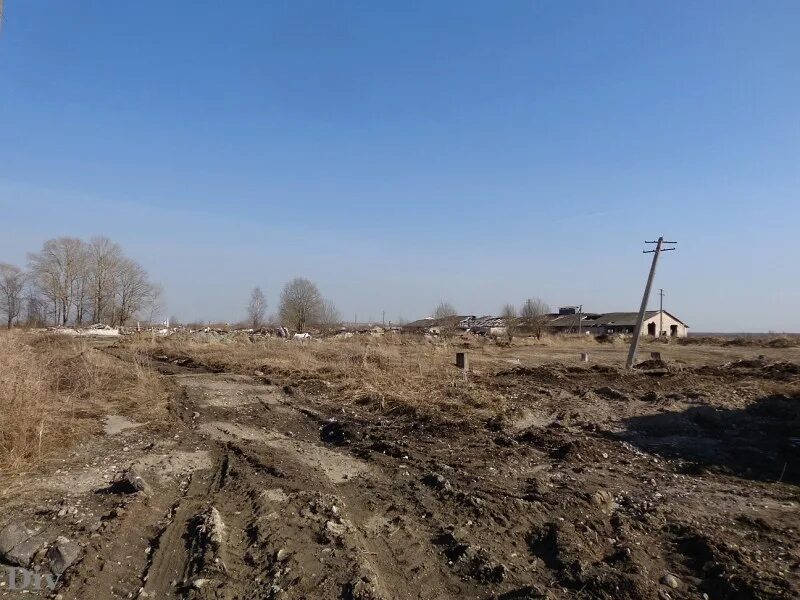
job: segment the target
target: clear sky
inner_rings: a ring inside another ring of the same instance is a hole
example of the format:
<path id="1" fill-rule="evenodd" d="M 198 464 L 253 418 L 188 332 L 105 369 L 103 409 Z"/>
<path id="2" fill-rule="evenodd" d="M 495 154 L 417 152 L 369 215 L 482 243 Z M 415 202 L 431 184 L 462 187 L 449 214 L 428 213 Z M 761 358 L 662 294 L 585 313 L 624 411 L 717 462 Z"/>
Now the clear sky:
<path id="1" fill-rule="evenodd" d="M 665 288 L 665 305 L 697 331 L 800 331 L 800 1 L 620 2 L 321 1 L 145 2 L 7 0 L 0 40 L 0 261 L 21 263 L 50 236 L 108 234 L 165 287 L 168 312 L 182 319 L 242 319 L 251 287 L 261 285 L 273 311 L 283 282 L 297 275 L 313 279 L 348 319 L 419 318 L 445 298 L 464 314 L 497 313 L 503 304 L 538 295 L 551 305 L 580 304 L 593 311 L 637 310 L 650 261 L 641 242 L 662 235 L 678 241 L 678 251 L 664 255 L 655 286 Z"/>

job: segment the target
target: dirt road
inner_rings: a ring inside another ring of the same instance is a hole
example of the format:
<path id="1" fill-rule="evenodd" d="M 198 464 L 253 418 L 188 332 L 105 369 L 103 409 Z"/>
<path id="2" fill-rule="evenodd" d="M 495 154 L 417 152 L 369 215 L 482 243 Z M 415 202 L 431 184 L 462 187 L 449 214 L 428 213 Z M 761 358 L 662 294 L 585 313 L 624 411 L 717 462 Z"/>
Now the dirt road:
<path id="1" fill-rule="evenodd" d="M 277 386 L 262 377 L 216 373 L 164 363 L 159 366 L 172 383 L 174 425 L 156 432 L 142 424 L 111 419 L 107 437 L 79 448 L 62 467 L 16 496 L 7 513 L 82 541 L 80 557 L 61 579 L 60 599 L 127 598 L 600 598 L 796 598 L 800 569 L 797 473 L 781 484 L 759 480 L 760 459 L 773 469 L 771 438 L 784 440 L 782 427 L 797 409 L 776 399 L 758 412 L 724 420 L 704 410 L 696 387 L 705 375 L 656 379 L 615 374 L 604 369 L 513 369 L 492 379 L 520 404 L 501 418 L 466 417 L 447 423 L 384 413 L 371 406 L 344 408 L 303 392 L 301 386 Z M 109 484 L 129 464 L 144 483 L 140 492 Z M 738 451 L 739 474 L 726 469 L 720 447 Z M 698 418 L 667 409 L 672 401 L 699 410 Z M 671 457 L 659 451 L 669 447 L 689 449 L 695 454 Z M 736 389 L 751 389 L 754 383 L 745 375 Z M 647 417 L 637 414 L 656 403 L 662 407 Z M 758 433 L 738 428 L 740 422 L 758 425 Z"/>
<path id="2" fill-rule="evenodd" d="M 484 584 L 463 579 L 442 557 L 448 549 L 435 541 L 446 534 L 446 525 L 424 507 L 445 490 L 423 484 L 424 474 L 398 448 L 386 448 L 390 452 L 353 447 L 344 426 L 276 388 L 258 383 L 254 378 L 210 373 L 174 374 L 180 392 L 176 410 L 185 423 L 189 457 L 206 451 L 212 468 L 195 470 L 179 482 L 179 491 L 159 481 L 158 467 L 139 469 L 153 489 L 149 496 L 132 499 L 96 540 L 62 592 L 63 598 L 97 598 L 102 589 L 118 597 L 281 598 L 443 598 L 482 594 Z M 506 568 L 476 554 L 475 560 L 481 580 L 503 582 Z"/>

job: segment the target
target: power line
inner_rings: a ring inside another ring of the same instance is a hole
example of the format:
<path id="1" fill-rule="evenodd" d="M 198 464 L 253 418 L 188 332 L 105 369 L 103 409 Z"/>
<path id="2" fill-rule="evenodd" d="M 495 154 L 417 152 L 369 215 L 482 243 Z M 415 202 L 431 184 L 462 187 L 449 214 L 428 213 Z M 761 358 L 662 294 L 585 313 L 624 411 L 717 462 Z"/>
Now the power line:
<path id="1" fill-rule="evenodd" d="M 676 249 L 675 247 L 667 248 L 663 248 L 663 244 L 677 244 L 677 242 L 665 242 L 663 236 L 656 241 L 646 241 L 645 244 L 657 244 L 654 250 L 644 250 L 643 253 L 653 253 L 654 255 L 642 300 L 626 364 L 626 369 L 632 369 L 633 365 L 635 361 L 641 334 L 642 328 L 653 280 L 655 275 L 657 263 L 661 252 L 672 251 Z"/>

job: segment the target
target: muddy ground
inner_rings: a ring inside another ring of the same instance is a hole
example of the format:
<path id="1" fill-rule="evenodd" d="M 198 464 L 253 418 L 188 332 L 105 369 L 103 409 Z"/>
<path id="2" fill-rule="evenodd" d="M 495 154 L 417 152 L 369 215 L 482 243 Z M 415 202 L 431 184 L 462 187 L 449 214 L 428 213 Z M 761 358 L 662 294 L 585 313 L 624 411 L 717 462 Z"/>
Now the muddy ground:
<path id="1" fill-rule="evenodd" d="M 45 465 L 44 470 L 2 479 L 0 527 L 24 526 L 31 551 L 18 559 L 32 569 L 51 568 L 58 535 L 74 544 L 75 554 L 53 591 L 26 589 L 27 596 L 71 598 L 317 598 L 328 599 L 477 598 L 512 599 L 535 598 L 798 598 L 800 591 L 800 372 L 798 363 L 759 359 L 696 367 L 660 365 L 631 374 L 609 366 L 567 365 L 516 366 L 475 376 L 471 384 L 501 392 L 508 400 L 500 412 L 469 408 L 445 418 L 381 407 L 379 403 L 342 404 L 324 393 L 325 382 L 210 371 L 185 357 L 169 356 L 157 364 L 172 388 L 171 426 L 155 428 L 114 416 L 104 436 L 92 439 Z M 23 593 L 0 582 L 0 596 L 15 597 Z M 126 361 L 125 348 L 108 350 Z"/>

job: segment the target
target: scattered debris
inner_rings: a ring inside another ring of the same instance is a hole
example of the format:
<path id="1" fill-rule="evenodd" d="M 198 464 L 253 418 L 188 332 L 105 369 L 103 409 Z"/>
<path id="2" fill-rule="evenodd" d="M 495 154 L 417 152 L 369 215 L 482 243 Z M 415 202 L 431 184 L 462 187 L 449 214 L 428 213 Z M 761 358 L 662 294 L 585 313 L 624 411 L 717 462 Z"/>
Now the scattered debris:
<path id="1" fill-rule="evenodd" d="M 59 536 L 54 545 L 49 548 L 47 552 L 47 558 L 49 562 L 51 571 L 57 575 L 61 574 L 77 560 L 80 555 L 80 547 L 76 541 L 70 541 L 67 537 Z"/>
<path id="2" fill-rule="evenodd" d="M 46 540 L 42 535 L 37 535 L 37 531 L 28 528 L 20 522 L 13 521 L 0 530 L 0 558 L 11 564 L 23 567 L 28 567 L 37 553 L 46 544 Z"/>
<path id="3" fill-rule="evenodd" d="M 599 388 L 595 389 L 595 393 L 604 397 L 615 400 L 627 400 L 629 399 L 628 395 L 616 389 L 612 388 L 608 386 L 604 386 Z"/>
<path id="4" fill-rule="evenodd" d="M 152 490 L 150 486 L 141 476 L 135 468 L 131 467 L 122 474 L 120 478 L 113 482 L 109 488 L 110 493 L 123 494 L 134 494 L 140 492 L 146 495 L 152 495 Z"/>

